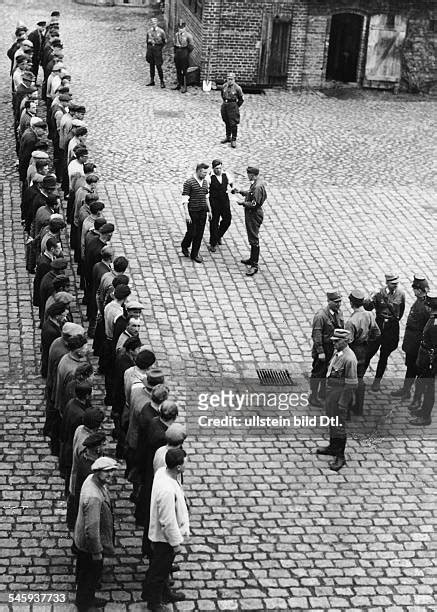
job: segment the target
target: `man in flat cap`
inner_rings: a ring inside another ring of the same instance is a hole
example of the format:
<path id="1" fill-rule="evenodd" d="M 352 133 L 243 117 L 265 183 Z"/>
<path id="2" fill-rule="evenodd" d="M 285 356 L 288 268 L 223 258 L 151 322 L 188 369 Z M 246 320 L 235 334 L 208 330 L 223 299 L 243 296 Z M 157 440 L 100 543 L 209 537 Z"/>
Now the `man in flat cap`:
<path id="1" fill-rule="evenodd" d="M 221 115 L 226 127 L 226 135 L 225 139 L 221 141 L 222 144 L 230 142 L 232 148 L 236 148 L 236 142 L 238 129 L 238 125 L 240 121 L 240 108 L 244 101 L 242 88 L 235 82 L 235 73 L 231 72 L 227 76 L 227 80 L 223 85 L 221 93 L 222 98 Z"/>
<path id="2" fill-rule="evenodd" d="M 47 318 L 42 327 L 41 332 L 41 343 L 40 347 L 41 353 L 41 363 L 40 372 L 44 379 L 47 375 L 49 351 L 52 344 L 57 338 L 61 337 L 61 331 L 64 324 L 67 320 L 68 310 L 65 304 L 60 302 L 55 302 L 47 309 Z"/>
<path id="3" fill-rule="evenodd" d="M 30 124 L 23 134 L 20 141 L 19 164 L 19 173 L 20 181 L 25 184 L 28 166 L 30 161 L 34 145 L 46 134 L 47 126 L 46 122 L 40 119 L 38 121 Z"/>
<path id="4" fill-rule="evenodd" d="M 174 38 L 174 61 L 176 69 L 178 84 L 174 89 L 181 90 L 181 93 L 186 93 L 187 89 L 186 75 L 189 64 L 189 56 L 194 48 L 193 36 L 187 31 L 185 22 L 179 22 Z"/>
<path id="5" fill-rule="evenodd" d="M 107 601 L 95 597 L 95 592 L 102 575 L 104 555 L 111 555 L 115 553 L 114 544 L 115 540 L 114 527 L 114 521 L 111 501 L 107 487 L 113 480 L 115 471 L 119 469 L 119 465 L 114 459 L 107 457 L 99 457 L 91 466 L 92 473 L 84 480 L 80 494 L 78 514 L 74 532 L 74 543 L 78 551 L 76 570 L 76 579 L 77 585 L 75 602 L 79 612 L 84 612 L 94 607 L 104 607 Z"/>
<path id="6" fill-rule="evenodd" d="M 391 396 L 400 398 L 401 401 L 410 399 L 411 389 L 417 377 L 417 368 L 416 363 L 422 338 L 423 331 L 430 315 L 430 310 L 426 300 L 429 289 L 429 284 L 423 274 L 415 274 L 413 279 L 412 286 L 416 299 L 409 312 L 406 325 L 402 349 L 405 353 L 405 364 L 407 368 L 403 384 L 401 388 L 391 392 Z M 416 386 L 411 408 L 416 409 L 419 404 L 418 388 Z"/>
<path id="7" fill-rule="evenodd" d="M 354 289 L 349 296 L 350 305 L 353 310 L 351 315 L 345 324 L 345 329 L 350 332 L 350 339 L 349 348 L 354 352 L 357 359 L 357 369 L 358 385 L 355 396 L 355 401 L 352 408 L 355 414 L 360 415 L 363 413 L 363 409 L 365 393 L 364 373 L 365 375 L 367 349 L 369 341 L 376 340 L 380 335 L 380 330 L 376 322 L 375 316 L 373 312 L 365 310 L 363 304 L 364 304 L 365 294 L 361 289 Z"/>
<path id="8" fill-rule="evenodd" d="M 212 161 L 212 174 L 208 177 L 209 187 L 209 198 L 212 216 L 210 223 L 210 235 L 209 248 L 210 252 L 216 252 L 217 245 L 221 245 L 223 236 L 230 227 L 232 216 L 230 206 L 229 193 L 232 187 L 232 179 L 223 169 L 222 160 L 216 159 Z"/>
<path id="9" fill-rule="evenodd" d="M 375 340 L 369 342 L 365 365 L 367 369 L 373 356 L 380 350 L 379 358 L 374 380 L 371 389 L 374 393 L 379 391 L 382 378 L 386 369 L 389 356 L 398 347 L 400 330 L 399 323 L 405 311 L 405 293 L 398 288 L 399 282 L 399 278 L 398 274 L 389 273 L 385 274 L 386 285 L 364 302 L 364 307 L 368 310 L 375 309 L 376 317 L 376 322 L 382 334 Z"/>
<path id="10" fill-rule="evenodd" d="M 207 217 L 211 220 L 211 211 L 208 194 L 209 190 L 206 178 L 208 166 L 206 163 L 198 163 L 194 174 L 184 182 L 182 194 L 182 202 L 187 229 L 186 233 L 182 241 L 181 246 L 182 252 L 185 257 L 191 257 L 192 261 L 199 263 L 203 263 L 203 258 L 199 255 L 199 251 L 203 236 Z M 189 251 L 191 245 L 191 255 Z"/>
<path id="11" fill-rule="evenodd" d="M 249 258 L 241 261 L 248 267 L 246 273 L 247 276 L 252 276 L 258 272 L 258 266 L 260 250 L 259 241 L 259 231 L 264 219 L 263 205 L 267 198 L 267 193 L 265 184 L 259 175 L 259 169 L 250 165 L 246 170 L 250 185 L 249 190 L 232 189 L 233 193 L 238 193 L 244 196 L 244 201 L 238 203 L 244 207 L 245 215 L 245 222 L 248 239 L 251 250 Z"/>
<path id="12" fill-rule="evenodd" d="M 318 448 L 316 452 L 319 456 L 324 455 L 334 456 L 334 460 L 329 464 L 329 468 L 334 471 L 339 471 L 345 464 L 345 448 L 347 440 L 346 423 L 347 415 L 354 397 L 354 392 L 358 385 L 357 368 L 357 359 L 354 353 L 349 347 L 350 333 L 345 329 L 335 329 L 331 338 L 334 346 L 334 353 L 329 363 L 326 376 L 327 385 L 326 404 L 326 413 L 331 418 L 337 418 L 339 424 L 330 424 L 330 441 L 327 447 Z"/>
<path id="13" fill-rule="evenodd" d="M 147 31 L 146 36 L 147 51 L 146 56 L 146 60 L 149 64 L 150 70 L 150 81 L 147 86 L 155 86 L 155 66 L 160 79 L 161 88 L 165 88 L 164 78 L 162 68 L 163 61 L 162 50 L 166 42 L 166 36 L 164 30 L 158 26 L 158 18 L 151 18 L 151 25 Z"/>
<path id="14" fill-rule="evenodd" d="M 409 409 L 413 418 L 409 424 L 416 427 L 425 427 L 431 425 L 432 420 L 431 416 L 435 401 L 435 380 L 437 372 L 437 293 L 427 296 L 427 304 L 430 310 L 430 316 L 424 328 L 417 359 L 417 366 L 418 376 L 416 384 L 419 388 L 418 395 L 422 399 L 422 403 L 415 409 Z"/>
<path id="15" fill-rule="evenodd" d="M 40 287 L 42 280 L 47 273 L 52 269 L 51 264 L 61 253 L 61 243 L 54 238 L 47 240 L 45 251 L 38 257 L 33 286 L 33 306 L 40 306 Z"/>
<path id="16" fill-rule="evenodd" d="M 33 44 L 34 51 L 32 61 L 32 71 L 37 78 L 38 72 L 42 57 L 42 49 L 46 25 L 46 21 L 39 21 L 36 28 L 28 34 L 28 38 Z"/>
<path id="17" fill-rule="evenodd" d="M 326 389 L 326 374 L 329 362 L 332 357 L 334 350 L 334 346 L 332 340 L 333 331 L 337 328 L 342 328 L 344 324 L 343 314 L 340 308 L 342 299 L 340 293 L 336 291 L 330 291 L 326 293 L 327 299 L 327 306 L 317 311 L 313 318 L 312 329 L 312 338 L 313 342 L 312 355 L 313 362 L 310 378 L 310 390 L 309 403 L 314 406 L 321 407 L 322 403 L 319 398 L 325 399 Z"/>

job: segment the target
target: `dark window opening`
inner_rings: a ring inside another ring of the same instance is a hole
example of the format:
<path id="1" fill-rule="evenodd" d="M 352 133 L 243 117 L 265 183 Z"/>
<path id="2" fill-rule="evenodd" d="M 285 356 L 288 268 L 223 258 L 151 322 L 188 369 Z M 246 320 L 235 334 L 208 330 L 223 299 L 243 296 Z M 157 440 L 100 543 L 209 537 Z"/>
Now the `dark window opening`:
<path id="1" fill-rule="evenodd" d="M 395 27 L 395 14 L 393 13 L 389 13 L 386 18 L 386 28 L 389 29 L 394 29 Z"/>

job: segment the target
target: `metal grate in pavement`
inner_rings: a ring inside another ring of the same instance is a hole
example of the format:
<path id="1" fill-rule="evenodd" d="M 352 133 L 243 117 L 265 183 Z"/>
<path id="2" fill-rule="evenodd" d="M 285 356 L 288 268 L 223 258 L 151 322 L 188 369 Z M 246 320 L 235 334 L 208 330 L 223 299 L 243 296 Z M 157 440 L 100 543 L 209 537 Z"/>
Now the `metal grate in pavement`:
<path id="1" fill-rule="evenodd" d="M 273 370 L 257 369 L 256 371 L 261 385 L 268 386 L 292 386 L 295 384 L 292 379 L 288 370 Z"/>
<path id="2" fill-rule="evenodd" d="M 158 109 L 154 109 L 154 115 L 158 117 L 169 118 L 185 117 L 184 111 L 180 110 L 172 110 Z"/>

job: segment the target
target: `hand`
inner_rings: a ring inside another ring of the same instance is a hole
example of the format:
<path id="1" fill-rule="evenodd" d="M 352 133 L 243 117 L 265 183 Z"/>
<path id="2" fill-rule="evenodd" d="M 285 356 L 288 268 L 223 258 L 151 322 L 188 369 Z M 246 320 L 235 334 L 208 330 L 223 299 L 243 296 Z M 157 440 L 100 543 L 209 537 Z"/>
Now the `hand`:
<path id="1" fill-rule="evenodd" d="M 92 554 L 92 560 L 95 561 L 99 561 L 103 559 L 103 557 L 102 553 L 95 553 L 97 554 Z"/>
<path id="2" fill-rule="evenodd" d="M 326 355 L 323 353 L 319 353 L 318 356 L 319 360 L 323 361 L 326 360 Z"/>
<path id="3" fill-rule="evenodd" d="M 173 547 L 173 552 L 174 550 L 175 555 L 182 552 L 182 547 L 179 545 Z"/>

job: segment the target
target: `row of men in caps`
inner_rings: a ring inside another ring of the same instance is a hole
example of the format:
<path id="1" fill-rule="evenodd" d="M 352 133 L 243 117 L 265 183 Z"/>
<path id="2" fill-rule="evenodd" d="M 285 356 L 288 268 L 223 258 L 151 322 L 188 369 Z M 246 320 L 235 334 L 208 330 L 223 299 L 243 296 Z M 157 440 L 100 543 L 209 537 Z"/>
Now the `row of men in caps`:
<path id="1" fill-rule="evenodd" d="M 315 313 L 312 329 L 313 347 L 312 352 L 313 362 L 310 380 L 310 405 L 321 407 L 326 400 L 326 408 L 330 416 L 341 416 L 342 427 L 331 427 L 330 446 L 318 450 L 318 454 L 334 455 L 335 459 L 330 465 L 331 469 L 338 470 L 345 464 L 344 451 L 346 440 L 345 422 L 350 418 L 350 412 L 362 416 L 365 397 L 365 386 L 364 377 L 372 359 L 379 352 L 379 357 L 371 392 L 379 393 L 390 354 L 398 347 L 400 336 L 400 321 L 404 315 L 406 302 L 405 293 L 399 287 L 399 276 L 395 274 L 385 274 L 385 285 L 368 297 L 361 289 L 353 290 L 349 296 L 352 313 L 345 323 L 341 307 L 342 297 L 337 291 L 327 292 L 327 306 Z M 403 401 L 410 399 L 411 391 L 414 384 L 414 397 L 408 409 L 411 415 L 410 426 L 425 427 L 431 425 L 431 415 L 435 399 L 435 377 L 437 370 L 437 293 L 431 293 L 428 281 L 423 274 L 415 274 L 411 285 L 416 299 L 410 309 L 407 320 L 402 348 L 405 353 L 406 372 L 402 386 L 392 391 L 390 395 Z"/>
<path id="2" fill-rule="evenodd" d="M 63 194 L 68 195 L 67 217 L 72 223 L 70 246 L 74 247 L 89 320 L 88 336 L 94 337 L 94 352 L 99 356 L 106 383 L 105 403 L 111 406 L 118 457 L 127 457 L 127 476 L 135 484 L 131 499 L 136 502 L 137 524 L 144 525 L 143 552 L 151 561 L 142 593 L 152 609 L 159 609 L 164 598 L 181 599 L 183 595 L 168 591 L 167 581 L 173 557 L 188 526 L 178 525 L 177 545 L 173 543 L 175 537 L 174 524 L 171 545 L 158 526 L 164 524 L 157 517 L 159 503 L 152 504 L 151 537 L 160 538 L 152 547 L 149 538 L 149 522 L 154 474 L 162 467 L 162 488 L 165 492 L 182 470 L 185 453 L 178 452 L 166 470 L 165 466 L 166 450 L 180 449 L 185 438 L 184 426 L 175 422 L 178 414 L 177 405 L 168 399 L 169 389 L 165 386 L 162 371 L 151 368 L 155 362 L 154 354 L 143 347 L 140 336 L 142 304 L 130 297 L 129 279 L 125 274 L 129 262 L 123 257 L 115 257 L 110 242 L 115 227 L 102 217 L 104 204 L 97 199 L 95 165 L 87 162 L 87 152 L 79 149 L 79 156 L 74 144 L 67 147 L 68 182 Z M 87 519 L 83 510 L 90 497 L 99 492 L 97 503 L 104 519 L 104 504 L 109 499 L 106 487 L 109 472 L 119 467 L 110 457 L 103 457 L 106 439 L 103 429 L 104 411 L 91 405 L 95 371 L 89 362 L 85 328 L 73 322 L 70 306 L 75 297 L 69 292 L 70 280 L 66 275 L 67 261 L 63 256 L 62 234 L 65 224 L 55 176 L 50 173 L 49 143 L 44 139 L 46 127 L 42 120 L 32 115 L 22 135 L 26 155 L 30 132 L 36 145 L 27 165 L 25 154 L 20 156 L 20 177 L 23 183 L 22 220 L 35 258 L 28 257 L 29 272 L 37 256 L 33 296 L 34 305 L 39 307 L 41 326 L 41 373 L 46 379 L 46 419 L 43 431 L 49 437 L 52 453 L 59 457 L 59 470 L 64 479 L 67 498 L 67 525 L 74 534 L 74 549 L 78 558 L 76 570 L 77 588 L 76 601 L 80 609 L 88 609 L 98 603 L 95 593 L 102 567 L 102 552 L 113 548 L 112 538 L 107 538 L 109 521 L 103 520 L 99 534 L 91 541 L 85 536 Z M 74 132 L 74 120 L 68 122 L 64 144 L 80 138 L 83 146 L 86 134 Z M 32 107 L 26 105 L 22 111 L 29 116 L 38 108 L 37 88 L 27 93 L 32 97 Z M 187 517 L 185 502 L 177 485 L 179 516 Z M 59 135 L 66 123 L 62 118 L 71 112 L 71 107 L 60 112 L 61 120 L 54 122 Z M 60 34 L 53 14 L 51 22 L 57 27 L 50 31 L 49 42 Z M 48 82 L 46 99 L 47 109 L 52 89 Z M 175 522 L 171 506 L 165 520 Z M 56 137 L 51 131 L 51 135 L 56 155 Z"/>

